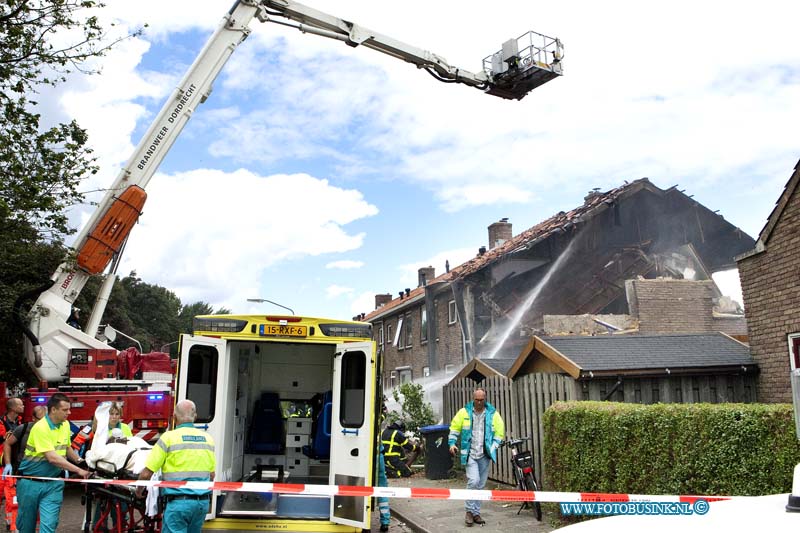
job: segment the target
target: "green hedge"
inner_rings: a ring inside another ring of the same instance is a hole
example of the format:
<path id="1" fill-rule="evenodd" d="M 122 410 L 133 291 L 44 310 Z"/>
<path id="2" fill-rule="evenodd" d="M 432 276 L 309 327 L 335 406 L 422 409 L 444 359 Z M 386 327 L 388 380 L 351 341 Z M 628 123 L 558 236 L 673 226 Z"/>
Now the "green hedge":
<path id="1" fill-rule="evenodd" d="M 547 490 L 647 494 L 757 495 L 791 492 L 793 468 L 800 460 L 800 443 L 796 437 L 792 406 L 784 404 L 658 404 L 650 405 L 582 401 L 556 403 L 544 413 L 544 444 L 545 486 Z"/>

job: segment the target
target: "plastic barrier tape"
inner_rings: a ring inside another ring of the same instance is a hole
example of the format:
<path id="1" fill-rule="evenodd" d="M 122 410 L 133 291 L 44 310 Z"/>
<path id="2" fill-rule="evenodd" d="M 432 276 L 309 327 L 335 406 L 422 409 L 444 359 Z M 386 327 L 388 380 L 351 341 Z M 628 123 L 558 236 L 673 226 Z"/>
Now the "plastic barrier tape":
<path id="1" fill-rule="evenodd" d="M 519 502 L 528 501 L 551 502 L 682 502 L 693 503 L 698 500 L 704 500 L 709 502 L 735 499 L 727 496 L 671 495 L 655 495 L 530 491 L 506 490 L 480 490 L 398 487 L 381 487 L 244 482 L 158 481 L 121 480 L 98 478 L 83 479 L 77 478 L 53 478 L 39 477 L 34 479 L 136 487 L 181 488 L 199 490 L 215 490 L 236 492 L 277 493 L 299 494 L 319 496 L 343 496 L 382 497 L 412 499 L 431 499 L 505 501 Z M 24 479 L 28 476 L 7 476 Z"/>

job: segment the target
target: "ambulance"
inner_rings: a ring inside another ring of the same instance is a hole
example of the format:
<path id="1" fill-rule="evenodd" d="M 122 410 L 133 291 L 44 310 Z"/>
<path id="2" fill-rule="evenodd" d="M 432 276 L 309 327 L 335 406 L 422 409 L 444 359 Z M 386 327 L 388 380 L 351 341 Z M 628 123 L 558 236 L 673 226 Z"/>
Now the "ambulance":
<path id="1" fill-rule="evenodd" d="M 381 391 L 379 386 L 380 364 L 370 324 L 293 316 L 247 315 L 196 316 L 192 335 L 182 335 L 176 392 L 177 400 L 188 399 L 196 403 L 198 415 L 194 425 L 207 431 L 215 440 L 217 462 L 216 481 L 362 486 L 372 486 L 378 440 Z M 295 531 L 354 532 L 369 529 L 372 509 L 369 497 L 323 496 L 214 490 L 204 531 Z"/>

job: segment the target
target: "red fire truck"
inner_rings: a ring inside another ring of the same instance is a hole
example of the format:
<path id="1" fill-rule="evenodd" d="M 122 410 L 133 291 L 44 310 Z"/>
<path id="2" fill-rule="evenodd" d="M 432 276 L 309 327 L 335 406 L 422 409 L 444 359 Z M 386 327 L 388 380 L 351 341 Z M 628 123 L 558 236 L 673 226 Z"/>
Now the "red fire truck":
<path id="1" fill-rule="evenodd" d="M 128 424 L 135 436 L 154 442 L 167 427 L 172 414 L 175 370 L 174 362 L 167 353 L 157 352 L 140 354 L 136 348 L 129 348 L 121 352 L 113 349 L 98 349 L 74 348 L 69 350 L 70 356 L 67 369 L 67 379 L 55 386 L 50 386 L 44 381 L 37 387 L 26 389 L 22 394 L 25 404 L 24 420 L 31 420 L 33 408 L 37 405 L 45 405 L 50 397 L 56 393 L 66 394 L 71 404 L 70 422 L 79 427 L 91 422 L 95 410 L 101 402 L 112 401 L 122 405 L 122 421 Z M 3 382 L 0 386 L 0 396 L 8 397 L 7 385 Z"/>

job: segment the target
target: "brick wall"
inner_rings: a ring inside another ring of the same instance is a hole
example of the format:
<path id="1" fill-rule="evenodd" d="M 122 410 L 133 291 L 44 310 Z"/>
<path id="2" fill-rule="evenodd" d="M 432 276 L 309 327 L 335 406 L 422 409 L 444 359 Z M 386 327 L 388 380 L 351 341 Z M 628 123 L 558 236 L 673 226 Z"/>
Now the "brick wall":
<path id="1" fill-rule="evenodd" d="M 626 280 L 626 289 L 632 312 L 638 312 L 639 334 L 709 332 L 716 331 L 713 313 L 713 281 L 696 281 L 665 279 L 654 280 Z"/>
<path id="2" fill-rule="evenodd" d="M 800 332 L 800 248 L 800 199 L 797 188 L 790 198 L 770 236 L 764 252 L 740 260 L 738 264 L 740 274 L 751 353 L 760 368 L 758 398 L 764 402 L 791 402 L 790 372 L 787 338 L 788 333 Z"/>
<path id="3" fill-rule="evenodd" d="M 455 300 L 452 291 L 448 290 L 436 296 L 437 328 L 437 335 L 438 339 L 437 348 L 437 361 L 439 365 L 439 370 L 444 370 L 446 364 L 450 364 L 454 365 L 454 373 L 461 369 L 463 365 L 463 341 L 459 317 L 454 324 L 448 324 L 448 302 Z"/>
<path id="4" fill-rule="evenodd" d="M 747 322 L 745 317 L 735 317 L 714 317 L 713 324 L 714 322 L 713 331 L 719 331 L 732 336 L 746 336 L 748 332 L 747 329 Z"/>
<path id="5" fill-rule="evenodd" d="M 430 368 L 432 375 L 444 370 L 447 364 L 455 365 L 454 374 L 462 367 L 462 337 L 459 323 L 448 324 L 448 304 L 453 298 L 451 291 L 445 291 L 435 297 L 436 321 L 437 333 L 432 340 L 421 341 L 421 311 L 425 305 L 424 299 L 416 302 L 412 305 L 375 321 L 376 330 L 381 319 L 385 332 L 388 325 L 392 326 L 392 337 L 385 336 L 384 353 L 384 383 L 388 388 L 390 371 L 407 366 L 411 367 L 413 380 L 416 381 L 423 377 L 423 367 L 428 366 L 428 342 L 436 342 L 437 368 Z M 411 344 L 409 348 L 404 335 L 402 345 L 392 346 L 400 316 L 404 316 L 404 324 L 408 315 L 412 318 Z M 377 331 L 374 338 L 378 339 Z M 395 385 L 400 383 L 397 379 Z"/>

